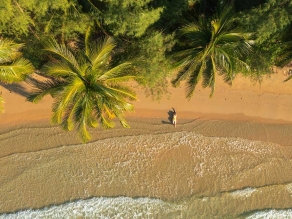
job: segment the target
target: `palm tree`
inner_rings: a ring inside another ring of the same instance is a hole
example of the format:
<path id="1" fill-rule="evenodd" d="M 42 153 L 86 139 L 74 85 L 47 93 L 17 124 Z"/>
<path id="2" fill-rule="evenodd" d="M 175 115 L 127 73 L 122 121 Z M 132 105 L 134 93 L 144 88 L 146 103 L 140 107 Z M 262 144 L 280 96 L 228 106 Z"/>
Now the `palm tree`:
<path id="1" fill-rule="evenodd" d="M 175 53 L 173 57 L 175 61 L 174 65 L 178 72 L 175 78 L 172 82 L 175 87 L 178 86 L 181 81 L 187 80 L 186 96 L 190 99 L 193 95 L 196 85 L 202 80 L 203 87 L 211 87 L 211 95 L 212 97 L 215 87 L 215 81 L 217 74 L 222 75 L 224 79 L 224 81 L 231 85 L 236 74 L 241 71 L 249 71 L 249 65 L 243 60 L 251 50 L 251 45 L 253 41 L 249 40 L 251 34 L 241 32 L 236 26 L 232 19 L 234 15 L 232 6 L 227 6 L 217 15 L 215 15 L 211 21 L 201 18 L 198 22 L 190 23 L 180 29 L 179 32 L 182 38 L 183 49 Z"/>
<path id="2" fill-rule="evenodd" d="M 26 77 L 29 74 L 33 73 L 34 69 L 31 63 L 26 59 L 21 57 L 22 54 L 21 54 L 20 50 L 23 46 L 23 44 L 18 44 L 10 40 L 0 38 L 0 82 L 2 83 L 9 84 L 23 81 Z M 4 101 L 1 95 L 0 96 L 0 112 L 4 112 L 4 108 L 3 105 Z"/>
<path id="3" fill-rule="evenodd" d="M 53 124 L 59 124 L 66 130 L 73 130 L 75 123 L 83 141 L 87 142 L 91 137 L 87 129 L 89 127 L 96 128 L 100 122 L 104 128 L 112 128 L 115 124 L 111 121 L 116 116 L 124 127 L 129 127 L 123 116 L 123 112 L 129 111 L 133 111 L 133 106 L 128 100 L 136 100 L 136 95 L 128 86 L 123 83 L 134 77 L 129 72 L 130 63 L 124 63 L 111 67 L 110 64 L 112 58 L 111 54 L 115 46 L 114 40 L 109 37 L 99 42 L 89 43 L 88 32 L 85 38 L 85 48 L 75 53 L 71 51 L 63 45 L 58 44 L 55 40 L 49 40 L 46 44 L 45 50 L 49 52 L 57 58 L 49 62 L 44 69 L 45 75 L 51 78 L 43 83 L 38 83 L 36 92 L 29 97 L 30 101 L 37 102 L 42 99 L 45 95 L 49 94 L 54 98 L 53 109 L 53 115 L 51 120 Z"/>

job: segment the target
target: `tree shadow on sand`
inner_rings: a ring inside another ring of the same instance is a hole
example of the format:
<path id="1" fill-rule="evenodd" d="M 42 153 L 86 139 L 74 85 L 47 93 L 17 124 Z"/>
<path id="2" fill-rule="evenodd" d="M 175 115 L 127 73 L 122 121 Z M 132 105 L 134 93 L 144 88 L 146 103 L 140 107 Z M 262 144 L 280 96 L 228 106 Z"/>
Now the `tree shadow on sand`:
<path id="1" fill-rule="evenodd" d="M 26 81 L 24 81 L 17 83 L 8 84 L 2 83 L 0 81 L 0 87 L 2 87 L 8 90 L 9 90 L 10 93 L 15 93 L 22 96 L 27 98 L 35 88 L 40 88 L 47 85 L 46 81 L 37 79 L 33 76 L 27 76 L 25 80 Z M 50 79 L 51 78 L 47 77 L 46 80 Z M 1 89 L 0 91 L 1 93 Z"/>
<path id="2" fill-rule="evenodd" d="M 174 113 L 174 111 L 170 110 L 168 112 L 168 121 L 163 120 L 161 121 L 163 125 L 164 124 L 172 124 L 173 117 Z"/>
<path id="3" fill-rule="evenodd" d="M 8 84 L 0 83 L 0 86 L 5 88 L 5 89 L 9 90 L 10 93 L 15 93 L 25 97 L 28 97 L 29 93 L 29 92 L 22 84 L 18 83 Z"/>

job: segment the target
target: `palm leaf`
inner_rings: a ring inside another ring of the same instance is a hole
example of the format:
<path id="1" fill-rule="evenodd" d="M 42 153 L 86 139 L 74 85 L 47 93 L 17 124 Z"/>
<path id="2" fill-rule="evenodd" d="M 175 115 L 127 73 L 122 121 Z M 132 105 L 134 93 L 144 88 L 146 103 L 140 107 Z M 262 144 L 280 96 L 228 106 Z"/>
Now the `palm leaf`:
<path id="1" fill-rule="evenodd" d="M 75 70 L 77 73 L 80 69 L 79 65 L 75 57 L 70 50 L 65 47 L 64 45 L 58 44 L 56 40 L 52 39 L 50 39 L 44 42 L 45 46 L 45 51 L 48 51 L 54 54 L 64 60 L 75 69 Z"/>
<path id="2" fill-rule="evenodd" d="M 123 71 L 131 66 L 131 63 L 130 63 L 124 62 L 126 63 L 123 63 L 114 67 L 115 68 L 112 68 L 100 76 L 99 75 L 98 80 L 102 80 L 107 81 L 111 80 L 113 81 L 116 77 L 121 76 L 122 73 L 124 73 Z"/>
<path id="3" fill-rule="evenodd" d="M 184 35 L 196 32 L 200 30 L 201 30 L 201 28 L 199 24 L 195 23 L 190 23 L 186 25 L 179 29 L 179 31 L 180 35 Z"/>
<path id="4" fill-rule="evenodd" d="M 65 87 L 63 91 L 61 96 L 59 96 L 60 100 L 55 103 L 54 114 L 53 112 L 52 123 L 55 124 L 60 124 L 62 120 L 62 117 L 68 105 L 74 98 L 77 93 L 80 93 L 80 90 L 84 89 L 83 83 L 82 82 L 79 78 L 75 78 L 72 82 Z"/>
<path id="5" fill-rule="evenodd" d="M 19 57 L 22 54 L 18 51 L 25 45 L 21 44 L 17 44 L 12 41 L 12 40 L 0 38 L 0 63 L 3 63 L 10 62 Z"/>
<path id="6" fill-rule="evenodd" d="M 210 56 L 210 59 L 206 60 L 206 61 L 202 74 L 202 84 L 203 88 L 210 87 L 211 85 L 212 79 L 214 74 L 213 71 L 212 60 Z"/>
<path id="7" fill-rule="evenodd" d="M 88 130 L 87 129 L 87 124 L 85 120 L 86 119 L 82 117 L 82 119 L 79 124 L 78 129 L 79 132 L 81 136 L 82 140 L 84 143 L 89 141 L 91 138 L 91 136 Z"/>
<path id="8" fill-rule="evenodd" d="M 101 116 L 100 118 L 102 127 L 106 129 L 112 128 L 116 125 L 108 119 L 102 115 Z"/>
<path id="9" fill-rule="evenodd" d="M 111 97 L 112 96 L 116 97 L 116 98 L 120 96 L 124 96 L 129 98 L 133 100 L 136 100 L 137 99 L 136 94 L 129 89 L 129 90 L 122 89 L 122 88 L 117 86 L 114 86 L 110 87 L 104 87 L 104 91 L 105 89 L 108 94 L 109 92 Z"/>
<path id="10" fill-rule="evenodd" d="M 26 77 L 29 74 L 33 73 L 34 69 L 34 68 L 31 63 L 27 60 L 23 58 L 20 58 L 16 60 L 11 64 L 7 65 L 0 65 L 0 81 L 6 83 L 10 83 L 23 81 Z"/>
<path id="11" fill-rule="evenodd" d="M 78 97 L 73 100 L 75 101 L 70 102 L 70 106 L 69 104 L 66 111 L 64 114 L 63 119 L 63 123 L 62 121 L 61 125 L 65 130 L 72 131 L 74 128 L 75 121 L 78 121 L 78 118 L 75 117 L 77 111 L 79 106 L 80 106 L 83 100 L 84 99 L 82 95 L 79 95 Z"/>
<path id="12" fill-rule="evenodd" d="M 194 91 L 196 87 L 196 86 L 200 80 L 204 71 L 206 64 L 204 61 L 202 62 L 197 65 L 193 65 L 197 68 L 192 71 L 193 72 L 190 76 L 187 83 L 188 84 L 186 90 L 186 96 L 189 100 L 193 95 Z"/>
<path id="13" fill-rule="evenodd" d="M 77 75 L 74 69 L 70 68 L 70 66 L 66 63 L 59 61 L 57 61 L 53 63 L 49 63 L 45 65 L 43 70 L 45 71 L 47 75 L 57 77 L 69 76 L 73 75 Z"/>
<path id="14" fill-rule="evenodd" d="M 89 58 L 91 61 L 92 65 L 92 69 L 97 69 L 99 66 L 106 65 L 110 54 L 115 47 L 116 46 L 113 39 L 110 37 L 106 37 L 102 42 L 102 43 L 97 44 L 93 44 L 90 49 Z"/>
<path id="15" fill-rule="evenodd" d="M 211 56 L 212 66 L 212 70 L 209 72 L 211 73 L 210 76 L 210 80 L 209 84 L 211 85 L 209 85 L 211 88 L 210 99 L 213 96 L 215 88 L 215 84 L 216 70 L 216 65 L 215 60 L 213 56 Z"/>

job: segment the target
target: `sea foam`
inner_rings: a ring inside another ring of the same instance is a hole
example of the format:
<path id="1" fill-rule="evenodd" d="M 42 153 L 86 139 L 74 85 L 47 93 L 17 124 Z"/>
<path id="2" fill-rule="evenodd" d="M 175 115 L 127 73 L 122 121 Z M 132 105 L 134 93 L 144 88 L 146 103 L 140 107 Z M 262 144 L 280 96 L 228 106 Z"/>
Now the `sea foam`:
<path id="1" fill-rule="evenodd" d="M 292 219 L 292 209 L 282 210 L 276 210 L 272 209 L 274 210 L 257 211 L 259 212 L 254 213 L 247 217 L 245 218 L 248 219 Z"/>
<path id="2" fill-rule="evenodd" d="M 79 200 L 59 205 L 53 205 L 42 209 L 32 210 L 25 210 L 13 213 L 5 214 L 0 214 L 0 219 L 43 219 L 48 218 L 52 219 L 83 218 L 94 218 L 111 219 L 120 218 L 118 219 L 127 218 L 134 218 L 132 219 L 145 218 L 181 218 L 182 205 L 176 205 L 168 203 L 158 199 L 144 198 L 116 197 L 117 198 L 98 197 L 87 199 L 88 200 Z"/>
<path id="3" fill-rule="evenodd" d="M 232 195 L 234 197 L 250 197 L 253 193 L 257 191 L 255 188 L 244 188 L 246 189 L 238 190 L 234 191 L 229 194 Z"/>

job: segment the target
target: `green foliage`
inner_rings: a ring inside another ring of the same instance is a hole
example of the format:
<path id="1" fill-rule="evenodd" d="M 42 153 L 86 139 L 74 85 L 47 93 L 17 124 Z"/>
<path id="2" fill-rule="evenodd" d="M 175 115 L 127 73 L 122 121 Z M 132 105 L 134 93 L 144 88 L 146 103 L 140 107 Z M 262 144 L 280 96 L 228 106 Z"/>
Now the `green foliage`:
<path id="1" fill-rule="evenodd" d="M 247 30 L 255 33 L 256 42 L 264 53 L 270 58 L 269 65 L 274 65 L 276 61 L 278 54 L 281 49 L 282 44 L 285 33 L 291 24 L 292 18 L 292 2 L 289 0 L 267 0 L 266 3 L 259 6 L 251 10 L 246 11 L 242 13 L 240 17 L 237 19 L 243 26 Z"/>
<path id="2" fill-rule="evenodd" d="M 261 44 L 270 39 L 276 34 L 286 29 L 288 25 L 290 25 L 292 17 L 292 6 L 290 1 L 281 0 L 276 1 L 274 0 L 270 0 L 261 7 L 255 8 L 257 9 L 252 10 L 244 16 L 245 20 L 244 24 L 245 23 L 249 30 L 257 33 L 257 42 Z"/>
<path id="3" fill-rule="evenodd" d="M 8 0 L 4 0 L 0 2 L 0 33 L 8 35 L 28 34 L 28 26 L 33 24 L 33 20 L 28 14 L 23 12 L 22 8 L 18 7 L 20 5 L 15 1 Z M 13 2 L 16 2 L 16 4 L 13 4 Z"/>
<path id="4" fill-rule="evenodd" d="M 292 60 L 292 21 L 289 26 L 286 29 L 281 35 L 278 45 L 278 49 L 275 52 L 275 62 L 277 66 L 283 67 L 289 64 Z"/>
<path id="5" fill-rule="evenodd" d="M 102 19 L 99 19 L 108 31 L 115 36 L 132 37 L 139 37 L 143 35 L 146 31 L 148 27 L 154 23 L 159 19 L 163 9 L 162 7 L 154 8 L 150 7 L 149 4 L 152 0 L 126 0 L 122 1 L 110 0 L 106 0 L 96 1 L 92 0 L 91 3 L 96 6 L 94 8 L 98 15 Z M 95 9 L 99 7 L 96 5 L 102 5 L 100 11 Z"/>
<path id="6" fill-rule="evenodd" d="M 166 93 L 168 84 L 166 78 L 171 74 L 170 63 L 166 56 L 175 43 L 174 33 L 178 27 L 190 20 L 200 20 L 201 23 L 197 23 L 202 29 L 194 34 L 201 32 L 204 36 L 188 34 L 183 34 L 177 46 L 180 50 L 191 48 L 196 45 L 202 45 L 195 51 L 205 51 L 208 61 L 196 60 L 197 64 L 201 65 L 201 69 L 210 69 L 209 73 L 213 71 L 222 74 L 227 83 L 231 83 L 233 77 L 239 71 L 255 80 L 260 81 L 263 74 L 269 71 L 269 67 L 274 64 L 281 65 L 287 63 L 290 59 L 289 51 L 291 51 L 289 33 L 292 17 L 292 4 L 290 0 L 234 0 L 235 10 L 241 13 L 230 18 L 230 24 L 235 25 L 239 24 L 243 29 L 234 29 L 235 33 L 253 33 L 252 38 L 257 44 L 254 51 L 247 56 L 246 51 L 235 50 L 231 53 L 231 43 L 226 43 L 226 47 L 219 41 L 211 43 L 212 32 L 215 27 L 210 24 L 210 19 L 216 23 L 218 16 L 213 17 L 216 6 L 228 1 L 210 0 L 125 0 L 121 1 L 115 0 L 4 0 L 0 2 L 0 36 L 13 38 L 15 42 L 24 42 L 26 46 L 23 50 L 25 58 L 29 59 L 38 70 L 47 60 L 42 49 L 43 40 L 50 37 L 65 45 L 72 50 L 76 50 L 83 43 L 78 40 L 86 34 L 86 28 L 96 26 L 96 32 L 92 35 L 95 39 L 101 36 L 115 36 L 117 40 L 117 48 L 113 57 L 113 63 L 118 64 L 131 60 L 133 73 L 137 76 L 136 80 L 144 87 L 147 94 L 151 94 L 155 99 L 160 98 L 162 94 Z M 233 68 L 232 73 L 219 57 L 219 53 L 215 52 L 215 48 L 219 51 L 218 45 L 223 48 L 233 57 L 237 52 L 242 63 L 236 66 L 230 61 L 229 65 Z M 209 75 L 202 71 L 203 84 L 215 88 L 212 81 L 216 79 L 211 76 L 209 83 L 205 75 Z M 201 48 L 205 46 L 210 46 L 210 52 Z M 250 71 L 242 71 L 248 68 L 239 68 L 248 65 Z M 231 32 L 231 28 L 225 26 L 227 32 Z M 189 91 L 191 94 L 194 87 L 189 86 Z M 212 61 L 217 62 L 215 71 Z M 193 39 L 192 43 L 187 42 L 188 39 Z M 191 79 L 195 82 L 200 77 Z M 217 39 L 216 33 L 213 39 Z"/>
<path id="7" fill-rule="evenodd" d="M 72 34 L 84 33 L 90 21 L 88 16 L 81 13 L 81 8 L 75 0 L 71 1 L 67 0 L 13 0 L 13 1 L 6 0 L 0 2 L 0 33 L 6 36 L 12 36 L 18 38 L 18 39 L 24 36 L 35 36 L 37 39 L 45 34 L 53 35 L 54 37 L 59 36 L 63 40 L 68 37 L 72 38 Z"/>
<path id="8" fill-rule="evenodd" d="M 169 76 L 170 72 L 170 62 L 166 57 L 166 53 L 170 51 L 174 43 L 174 35 L 167 35 L 157 31 L 149 31 L 145 36 L 135 41 L 131 41 L 127 46 L 128 52 L 126 58 L 132 61 L 134 70 L 137 75 L 137 80 L 140 84 L 144 86 L 148 94 L 152 94 L 151 96 L 156 99 L 160 99 L 167 91 L 167 84 L 165 79 Z"/>
<path id="9" fill-rule="evenodd" d="M 37 91 L 28 98 L 35 103 L 42 99 L 45 95 L 49 94 L 54 98 L 52 123 L 59 124 L 66 130 L 73 130 L 75 123 L 84 143 L 91 139 L 88 128 L 96 128 L 99 122 L 105 128 L 111 128 L 115 125 L 111 120 L 116 116 L 124 127 L 129 127 L 122 116 L 124 112 L 133 110 L 133 105 L 128 100 L 135 100 L 137 95 L 123 83 L 134 77 L 128 71 L 130 64 L 124 63 L 114 66 L 110 66 L 113 51 L 115 44 L 112 38 L 107 38 L 98 42 L 90 42 L 90 38 L 86 35 L 85 42 L 85 48 L 74 52 L 62 44 L 58 44 L 55 40 L 49 40 L 46 44 L 46 50 L 57 58 L 50 61 L 44 68 L 45 75 L 52 78 L 44 83 L 36 83 Z"/>
<path id="10" fill-rule="evenodd" d="M 151 2 L 151 6 L 155 8 L 163 8 L 163 12 L 161 13 L 160 18 L 155 24 L 154 26 L 158 28 L 163 30 L 172 31 L 176 29 L 178 24 L 183 17 L 184 13 L 186 13 L 188 9 L 188 7 L 190 3 L 188 0 L 178 0 L 174 1 L 168 0 L 156 0 Z"/>
<path id="11" fill-rule="evenodd" d="M 11 83 L 23 81 L 26 77 L 29 74 L 33 73 L 34 69 L 31 63 L 26 59 L 21 57 L 22 55 L 20 51 L 20 50 L 23 46 L 23 44 L 17 44 L 10 40 L 0 38 L 0 82 L 5 83 Z M 3 106 L 3 99 L 1 96 L 0 101 L 0 110 L 2 113 L 4 109 Z"/>
<path id="12" fill-rule="evenodd" d="M 20 51 L 20 49 L 24 46 L 21 44 L 17 44 L 10 40 L 6 39 L 0 39 L 0 82 L 4 83 L 8 83 L 19 82 L 24 80 L 26 76 L 34 71 L 33 67 L 29 61 L 21 57 L 22 55 Z"/>
<path id="13" fill-rule="evenodd" d="M 215 80 L 217 74 L 222 75 L 226 83 L 231 84 L 237 73 L 251 70 L 250 67 L 244 60 L 250 54 L 252 41 L 250 39 L 250 33 L 240 32 L 232 20 L 234 13 L 231 6 L 225 6 L 219 13 L 214 15 L 212 20 L 202 18 L 197 22 L 190 23 L 180 29 L 181 41 L 181 47 L 173 56 L 178 73 L 176 77 L 173 81 L 173 86 L 178 86 L 182 80 L 187 80 L 187 85 L 186 94 L 187 98 L 191 98 L 198 83 L 202 80 L 203 87 L 211 87 L 211 97 L 215 88 Z"/>

